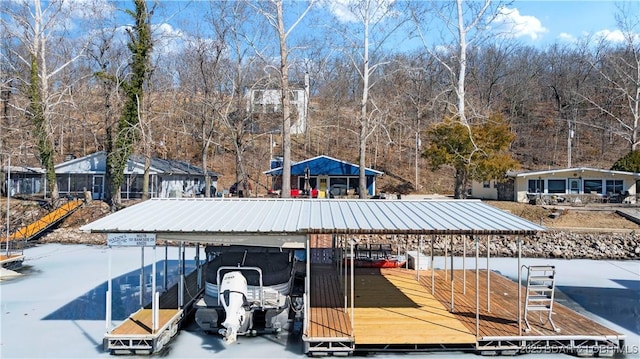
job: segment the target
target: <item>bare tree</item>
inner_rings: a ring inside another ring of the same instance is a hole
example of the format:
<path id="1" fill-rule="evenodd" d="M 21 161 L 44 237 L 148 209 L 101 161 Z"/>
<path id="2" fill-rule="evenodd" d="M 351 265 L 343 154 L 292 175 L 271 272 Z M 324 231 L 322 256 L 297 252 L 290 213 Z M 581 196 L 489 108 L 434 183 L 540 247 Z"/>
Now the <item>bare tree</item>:
<path id="1" fill-rule="evenodd" d="M 21 85 L 17 87 L 23 90 L 29 104 L 22 110 L 33 125 L 40 161 L 45 170 L 49 194 L 54 203 L 59 197 L 54 165 L 56 158 L 55 140 L 54 135 L 57 112 L 62 105 L 69 102 L 72 86 L 69 80 L 78 80 L 59 78 L 66 68 L 84 55 L 88 38 L 83 38 L 81 45 L 64 49 L 66 29 L 74 11 L 79 9 L 77 4 L 61 1 L 35 1 L 3 6 L 2 27 L 12 37 L 18 40 L 21 46 L 11 49 L 25 71 L 19 80 Z M 82 10 L 87 11 L 93 7 L 87 7 Z"/>
<path id="2" fill-rule="evenodd" d="M 356 115 L 358 123 L 358 145 L 359 181 L 358 192 L 359 198 L 367 198 L 366 177 L 366 157 L 368 140 L 375 131 L 384 117 L 382 108 L 371 96 L 371 90 L 376 84 L 374 77 L 375 72 L 382 72 L 382 67 L 389 62 L 384 59 L 383 53 L 386 41 L 403 23 L 403 19 L 394 8 L 394 1 L 380 0 L 365 0 L 350 2 L 349 10 L 352 16 L 353 26 L 347 26 L 339 31 L 345 36 L 345 44 L 344 48 L 358 74 L 361 86 L 358 110 Z M 357 49 L 357 53 L 350 52 L 353 48 Z"/>
<path id="3" fill-rule="evenodd" d="M 607 96 L 603 96 L 598 99 L 583 95 L 585 99 L 615 121 L 614 133 L 621 137 L 628 144 L 631 151 L 637 150 L 640 143 L 640 11 L 640 4 L 629 2 L 621 5 L 616 16 L 617 23 L 623 35 L 623 42 L 619 44 L 614 43 L 611 39 L 606 36 L 602 37 L 598 45 L 598 50 L 591 62 L 592 67 L 596 70 L 605 81 Z M 611 107 L 610 102 L 615 104 Z"/>
<path id="4" fill-rule="evenodd" d="M 451 87 L 455 93 L 456 101 L 452 108 L 452 116 L 468 129 L 471 142 L 477 151 L 481 150 L 477 145 L 474 139 L 467 109 L 466 88 L 466 78 L 468 62 L 467 56 L 470 46 L 475 43 L 477 47 L 486 36 L 482 29 L 496 17 L 498 6 L 490 0 L 485 0 L 478 2 L 466 2 L 462 0 L 456 0 L 455 2 L 441 3 L 436 3 L 429 8 L 441 22 L 448 31 L 447 37 L 451 37 L 455 40 L 447 51 L 433 50 L 429 47 L 421 24 L 421 20 L 418 12 L 414 13 L 414 18 L 418 32 L 427 51 L 437 58 L 440 63 L 449 70 L 451 81 Z M 466 198 L 467 177 L 463 166 L 457 166 L 455 177 L 454 198 Z M 472 151 L 463 159 L 469 166 L 476 151 Z M 478 114 L 478 117 L 486 117 L 486 114 Z M 448 61 L 448 57 L 453 59 L 452 63 Z"/>
<path id="5" fill-rule="evenodd" d="M 282 116 L 283 160 L 282 183 L 282 189 L 281 196 L 284 198 L 289 198 L 291 194 L 291 111 L 289 76 L 289 60 L 290 50 L 288 41 L 293 31 L 300 23 L 313 7 L 316 1 L 314 0 L 308 1 L 304 8 L 288 27 L 285 25 L 284 0 L 271 0 L 260 7 L 256 7 L 259 13 L 263 15 L 278 34 L 279 53 L 280 63 L 279 69 L 281 92 Z"/>

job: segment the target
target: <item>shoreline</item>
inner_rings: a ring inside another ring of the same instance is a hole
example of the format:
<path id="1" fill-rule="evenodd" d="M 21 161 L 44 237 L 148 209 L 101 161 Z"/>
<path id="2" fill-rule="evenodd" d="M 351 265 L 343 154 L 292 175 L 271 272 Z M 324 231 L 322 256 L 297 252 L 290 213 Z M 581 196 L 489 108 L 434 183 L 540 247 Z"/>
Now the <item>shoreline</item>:
<path id="1" fill-rule="evenodd" d="M 542 232 L 534 236 L 522 238 L 522 256 L 532 258 L 567 259 L 624 260 L 640 260 L 640 234 L 634 231 L 628 232 L 576 232 L 551 229 L 547 232 Z M 106 245 L 106 234 L 82 232 L 75 228 L 59 228 L 38 239 L 35 243 L 83 244 Z M 518 254 L 516 237 L 495 236 L 490 242 L 490 256 L 495 257 L 516 258 Z M 419 238 L 413 235 L 400 237 L 394 236 L 369 235 L 362 238 L 367 243 L 391 243 L 395 251 L 401 245 L 401 251 L 408 245 L 408 250 L 419 250 Z M 453 240 L 453 249 L 454 255 L 463 256 L 463 243 L 460 236 L 441 236 L 435 236 L 433 247 L 435 256 L 443 255 L 450 249 L 450 240 Z M 486 256 L 486 236 L 482 236 L 479 242 L 480 256 Z M 466 235 L 466 255 L 472 255 L 474 248 L 473 241 Z M 424 253 L 430 254 L 429 239 L 424 239 L 422 248 Z"/>

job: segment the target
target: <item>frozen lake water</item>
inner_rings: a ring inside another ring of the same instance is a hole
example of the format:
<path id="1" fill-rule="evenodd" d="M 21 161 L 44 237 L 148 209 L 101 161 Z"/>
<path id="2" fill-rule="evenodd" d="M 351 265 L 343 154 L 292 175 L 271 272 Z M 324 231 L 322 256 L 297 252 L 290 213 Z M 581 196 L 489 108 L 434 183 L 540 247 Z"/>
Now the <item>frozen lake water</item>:
<path id="1" fill-rule="evenodd" d="M 19 277 L 0 282 L 0 358 L 105 358 L 110 356 L 103 348 L 102 342 L 106 328 L 104 317 L 104 289 L 108 278 L 109 248 L 101 246 L 45 244 L 25 250 L 25 261 Z M 627 336 L 628 358 L 637 358 L 640 345 L 640 261 L 608 261 L 532 259 L 524 258 L 522 265 L 556 265 L 557 272 L 558 301 L 594 320 Z M 298 340 L 268 336 L 251 338 L 240 337 L 238 342 L 227 346 L 218 337 L 205 335 L 197 326 L 192 324 L 183 329 L 165 349 L 153 357 L 198 358 L 222 357 L 227 358 L 279 358 L 306 357 L 302 352 L 302 344 Z M 118 286 L 124 290 L 140 284 L 137 275 L 141 262 L 140 248 L 116 248 L 111 250 L 112 264 L 111 275 L 120 279 Z M 518 278 L 517 260 L 509 258 L 491 258 L 490 268 L 512 279 Z M 425 353 L 411 355 L 411 357 L 448 358 L 460 357 L 459 353 Z M 168 249 L 170 273 L 178 257 L 178 249 L 173 247 Z M 155 256 L 160 274 L 165 254 L 165 247 L 158 247 Z M 146 248 L 144 263 L 148 266 L 153 259 L 153 250 Z M 187 247 L 187 259 L 193 263 L 196 250 Z M 467 258 L 464 265 L 468 269 L 475 268 L 475 259 Z M 552 355 L 531 355 L 522 357 L 526 359 L 557 357 Z M 378 357 L 400 357 L 406 354 L 379 354 Z M 444 258 L 436 258 L 435 266 L 443 268 Z M 463 259 L 455 258 L 456 269 L 461 268 Z M 479 261 L 480 268 L 486 268 L 486 258 Z M 468 353 L 469 358 L 477 357 Z"/>

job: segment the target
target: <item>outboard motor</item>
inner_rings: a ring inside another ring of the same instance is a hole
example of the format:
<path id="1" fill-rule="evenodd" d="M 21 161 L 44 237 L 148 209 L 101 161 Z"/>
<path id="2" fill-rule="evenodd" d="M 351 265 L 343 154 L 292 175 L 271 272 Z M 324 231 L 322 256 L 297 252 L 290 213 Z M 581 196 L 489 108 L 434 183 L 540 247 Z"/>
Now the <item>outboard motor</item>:
<path id="1" fill-rule="evenodd" d="M 219 333 L 224 336 L 226 342 L 231 343 L 237 340 L 238 333 L 242 327 L 246 327 L 249 320 L 247 311 L 245 309 L 247 302 L 247 281 L 240 271 L 233 271 L 225 274 L 219 287 L 219 294 L 221 302 L 226 314 L 226 318 L 222 325 L 225 329 L 220 329 Z"/>

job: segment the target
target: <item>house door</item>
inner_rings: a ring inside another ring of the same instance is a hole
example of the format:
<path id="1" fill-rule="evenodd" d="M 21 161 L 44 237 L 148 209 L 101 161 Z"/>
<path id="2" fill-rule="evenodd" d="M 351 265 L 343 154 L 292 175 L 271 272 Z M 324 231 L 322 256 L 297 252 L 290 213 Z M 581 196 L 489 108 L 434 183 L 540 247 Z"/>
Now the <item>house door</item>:
<path id="1" fill-rule="evenodd" d="M 582 186 L 581 184 L 582 180 L 580 179 L 573 178 L 569 179 L 569 192 L 572 194 L 577 194 L 581 193 Z"/>
<path id="2" fill-rule="evenodd" d="M 319 176 L 318 179 L 318 198 L 327 198 L 328 196 L 327 192 L 328 188 L 328 177 L 324 176 Z"/>
<path id="3" fill-rule="evenodd" d="M 100 200 L 103 199 L 104 180 L 104 176 L 100 175 L 94 175 L 93 177 L 92 192 L 92 199 L 96 200 Z"/>

